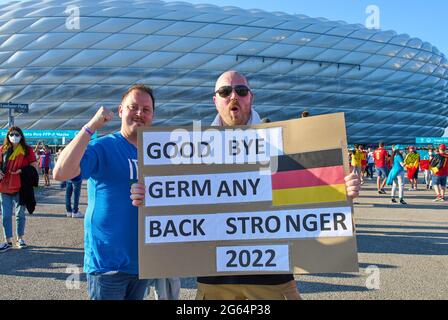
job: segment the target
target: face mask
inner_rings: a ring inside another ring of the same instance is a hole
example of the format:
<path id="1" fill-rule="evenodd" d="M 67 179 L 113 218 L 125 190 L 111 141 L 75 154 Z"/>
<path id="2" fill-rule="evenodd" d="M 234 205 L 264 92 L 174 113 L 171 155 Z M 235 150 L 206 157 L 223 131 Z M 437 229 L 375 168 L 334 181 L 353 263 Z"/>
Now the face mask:
<path id="1" fill-rule="evenodd" d="M 17 144 L 21 141 L 21 137 L 13 136 L 14 137 L 9 137 L 9 138 L 11 142 L 11 143 L 16 144 Z"/>

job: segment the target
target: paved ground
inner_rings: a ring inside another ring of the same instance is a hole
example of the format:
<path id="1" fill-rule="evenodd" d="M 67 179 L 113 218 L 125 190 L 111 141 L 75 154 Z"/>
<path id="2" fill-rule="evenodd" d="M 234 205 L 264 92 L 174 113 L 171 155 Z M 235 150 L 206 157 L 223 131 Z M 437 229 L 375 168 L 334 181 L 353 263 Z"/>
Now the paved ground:
<path id="1" fill-rule="evenodd" d="M 448 299 L 448 279 L 446 275 L 448 268 L 448 203 L 433 203 L 434 193 L 429 191 L 406 192 L 407 206 L 391 204 L 388 197 L 378 195 L 371 181 L 364 186 L 361 197 L 355 205 L 355 221 L 357 227 L 360 273 L 296 276 L 298 287 L 304 299 Z M 64 193 L 55 184 L 48 188 L 39 188 L 39 203 L 35 213 L 27 216 L 26 239 L 30 247 L 22 250 L 14 249 L 0 255 L 0 300 L 7 299 L 87 299 L 85 275 L 79 274 L 79 288 L 73 287 L 74 282 L 66 281 L 77 277 L 76 272 L 82 272 L 83 256 L 83 219 L 65 218 Z M 196 283 L 193 278 L 182 279 L 181 299 L 194 299 Z M 82 190 L 81 211 L 85 212 L 86 202 L 85 185 Z M 367 283 L 374 287 L 379 289 L 367 289 Z M 378 269 L 369 269 L 375 265 Z M 148 298 L 153 298 L 153 292 Z"/>

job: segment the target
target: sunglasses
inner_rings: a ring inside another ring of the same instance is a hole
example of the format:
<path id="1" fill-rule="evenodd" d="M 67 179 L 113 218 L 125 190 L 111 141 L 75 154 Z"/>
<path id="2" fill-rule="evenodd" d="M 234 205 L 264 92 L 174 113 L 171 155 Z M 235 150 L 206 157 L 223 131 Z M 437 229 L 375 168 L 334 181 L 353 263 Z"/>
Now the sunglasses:
<path id="1" fill-rule="evenodd" d="M 225 98 L 229 97 L 234 89 L 240 98 L 241 97 L 246 97 L 251 90 L 246 86 L 244 85 L 238 85 L 233 87 L 231 86 L 223 86 L 218 89 L 215 93 L 215 94 L 219 94 L 220 97 Z"/>
<path id="2" fill-rule="evenodd" d="M 18 133 L 10 133 L 9 136 L 11 137 L 15 137 L 13 136 L 17 137 L 20 137 L 20 134 Z"/>

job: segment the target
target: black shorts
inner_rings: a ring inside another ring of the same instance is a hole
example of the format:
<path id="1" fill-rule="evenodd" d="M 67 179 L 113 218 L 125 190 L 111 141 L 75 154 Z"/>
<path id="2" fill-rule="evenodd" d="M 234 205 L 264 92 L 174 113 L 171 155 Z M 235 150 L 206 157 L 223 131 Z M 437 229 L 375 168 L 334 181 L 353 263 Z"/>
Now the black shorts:
<path id="1" fill-rule="evenodd" d="M 47 175 L 49 174 L 49 168 L 41 168 L 41 170 L 42 174 Z"/>
<path id="2" fill-rule="evenodd" d="M 418 178 L 419 170 L 417 169 L 414 174 L 413 177 L 413 178 L 418 180 Z"/>

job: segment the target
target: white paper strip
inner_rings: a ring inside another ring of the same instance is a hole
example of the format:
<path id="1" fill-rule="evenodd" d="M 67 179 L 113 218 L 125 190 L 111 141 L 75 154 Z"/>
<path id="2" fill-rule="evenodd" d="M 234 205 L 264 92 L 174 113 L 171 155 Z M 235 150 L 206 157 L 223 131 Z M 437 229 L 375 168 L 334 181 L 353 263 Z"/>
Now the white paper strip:
<path id="1" fill-rule="evenodd" d="M 145 244 L 209 241 L 278 239 L 294 239 L 328 237 L 349 237 L 353 236 L 352 216 L 350 207 L 304 209 L 279 211 L 211 214 L 193 215 L 153 216 L 145 216 Z"/>
<path id="2" fill-rule="evenodd" d="M 270 171 L 263 170 L 261 171 L 215 174 L 190 175 L 178 176 L 163 176 L 145 177 L 145 207 L 184 205 L 217 204 L 226 203 L 272 201 L 272 183 Z"/>
<path id="3" fill-rule="evenodd" d="M 225 164 L 268 163 L 271 157 L 277 156 L 283 154 L 283 150 L 282 127 L 277 128 L 255 129 L 229 129 L 221 131 L 214 129 L 209 129 L 202 131 L 190 131 L 179 129 L 169 132 L 143 132 L 143 157 L 144 165 L 197 164 Z"/>
<path id="4" fill-rule="evenodd" d="M 216 247 L 216 258 L 217 272 L 254 271 L 289 271 L 289 249 L 288 245 L 262 245 L 258 246 L 246 246 L 224 247 Z"/>

